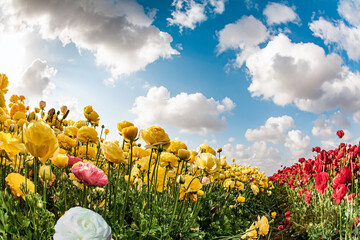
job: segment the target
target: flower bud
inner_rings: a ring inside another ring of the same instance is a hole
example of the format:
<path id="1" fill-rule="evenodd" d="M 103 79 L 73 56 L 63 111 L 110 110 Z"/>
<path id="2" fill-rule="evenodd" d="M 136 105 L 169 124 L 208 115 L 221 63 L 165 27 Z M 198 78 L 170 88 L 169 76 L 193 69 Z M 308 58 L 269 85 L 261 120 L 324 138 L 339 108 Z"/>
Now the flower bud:
<path id="1" fill-rule="evenodd" d="M 184 184 L 185 182 L 185 177 L 183 175 L 179 175 L 177 178 L 177 183 Z"/>

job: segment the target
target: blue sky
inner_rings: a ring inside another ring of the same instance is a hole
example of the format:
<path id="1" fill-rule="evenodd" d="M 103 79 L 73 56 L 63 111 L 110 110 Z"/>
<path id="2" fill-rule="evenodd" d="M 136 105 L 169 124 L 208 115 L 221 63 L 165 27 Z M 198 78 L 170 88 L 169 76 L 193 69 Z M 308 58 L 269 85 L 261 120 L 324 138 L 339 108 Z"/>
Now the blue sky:
<path id="1" fill-rule="evenodd" d="M 140 128 L 155 125 L 161 125 L 172 139 L 184 141 L 190 149 L 195 149 L 204 142 L 214 148 L 221 147 L 229 162 L 234 158 L 238 164 L 258 166 L 268 174 L 275 172 L 282 165 L 290 165 L 300 157 L 312 157 L 311 147 L 318 146 L 327 149 L 335 148 L 339 142 L 335 134 L 338 129 L 345 129 L 343 141 L 354 144 L 359 143 L 360 97 L 360 21 L 357 15 L 360 10 L 360 2 L 353 0 L 329 1 L 319 0 L 315 1 L 193 0 L 151 1 L 117 0 L 91 1 L 35 0 L 31 1 L 19 0 L 10 1 L 0 0 L 0 72 L 7 74 L 10 80 L 9 95 L 14 93 L 26 95 L 29 106 L 36 106 L 40 100 L 46 100 L 49 107 L 69 106 L 71 119 L 81 119 L 84 106 L 91 105 L 100 115 L 101 123 L 110 129 L 109 138 L 118 138 L 116 123 L 125 120 L 133 122 Z"/>

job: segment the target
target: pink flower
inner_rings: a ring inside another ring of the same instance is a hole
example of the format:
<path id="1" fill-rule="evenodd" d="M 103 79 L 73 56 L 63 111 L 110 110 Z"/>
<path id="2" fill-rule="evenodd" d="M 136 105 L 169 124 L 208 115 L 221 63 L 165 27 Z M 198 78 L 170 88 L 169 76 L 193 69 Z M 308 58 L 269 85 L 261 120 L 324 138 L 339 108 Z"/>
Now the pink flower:
<path id="1" fill-rule="evenodd" d="M 100 169 L 94 165 L 88 162 L 85 163 L 81 162 L 80 163 L 74 166 L 71 170 L 78 179 L 82 181 L 82 183 L 86 185 L 87 186 L 104 186 L 108 184 L 108 176 L 104 174 L 103 170 Z"/>
<path id="2" fill-rule="evenodd" d="M 82 161 L 82 159 L 80 158 L 68 155 L 67 154 L 68 158 L 68 166 L 71 167 L 76 163 Z"/>
<path id="3" fill-rule="evenodd" d="M 339 138 L 342 138 L 344 135 L 344 131 L 342 130 L 338 130 L 337 133 L 336 133 Z"/>
<path id="4" fill-rule="evenodd" d="M 202 185 L 207 185 L 211 183 L 211 182 L 210 178 L 206 177 L 203 177 L 202 180 Z"/>

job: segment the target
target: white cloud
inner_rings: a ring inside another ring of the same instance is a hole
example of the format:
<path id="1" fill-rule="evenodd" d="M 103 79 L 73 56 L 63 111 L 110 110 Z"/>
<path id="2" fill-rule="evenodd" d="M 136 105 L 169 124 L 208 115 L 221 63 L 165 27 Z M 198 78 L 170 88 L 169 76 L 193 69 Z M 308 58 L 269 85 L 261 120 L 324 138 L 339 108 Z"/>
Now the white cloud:
<path id="1" fill-rule="evenodd" d="M 135 123 L 142 127 L 146 127 L 150 125 L 170 125 L 180 129 L 183 132 L 195 132 L 204 134 L 210 131 L 220 131 L 226 127 L 226 119 L 223 114 L 231 111 L 236 106 L 228 97 L 224 98 L 221 102 L 217 101 L 212 98 L 207 98 L 201 93 L 190 94 L 182 92 L 174 97 L 170 97 L 170 93 L 168 89 L 164 87 L 151 87 L 146 96 L 140 96 L 135 99 L 134 105 L 130 112 L 136 115 Z"/>
<path id="2" fill-rule="evenodd" d="M 328 139 L 334 136 L 335 134 L 331 121 L 328 118 L 327 120 L 325 115 L 322 115 L 321 118 L 318 119 L 314 121 L 314 125 L 312 129 L 312 132 L 313 136 L 318 137 L 321 139 Z"/>
<path id="3" fill-rule="evenodd" d="M 294 22 L 299 22 L 299 18 L 298 16 L 293 9 L 283 4 L 273 2 L 269 2 L 263 12 L 264 15 L 266 16 L 268 25 L 281 24 L 281 23 Z"/>
<path id="4" fill-rule="evenodd" d="M 219 52 L 222 53 L 223 51 L 231 49 L 232 50 L 243 49 L 249 46 L 255 46 L 262 42 L 263 42 L 267 39 L 269 34 L 265 26 L 257 19 L 252 16 L 244 16 L 238 20 L 234 23 L 227 24 L 223 29 L 218 32 L 219 43 L 217 47 Z"/>
<path id="5" fill-rule="evenodd" d="M 57 71 L 55 68 L 48 66 L 46 61 L 39 59 L 35 59 L 31 64 L 25 71 L 21 78 L 20 82 L 18 84 L 15 88 L 18 94 L 22 94 L 28 97 L 35 97 L 33 96 L 41 97 L 45 95 L 50 95 L 51 91 L 55 89 L 55 84 L 51 81 L 51 77 L 55 75 Z"/>
<path id="6" fill-rule="evenodd" d="M 234 142 L 235 140 L 235 138 L 234 137 L 230 137 L 228 140 L 228 142 Z"/>
<path id="7" fill-rule="evenodd" d="M 338 9 L 337 9 L 340 15 L 350 23 L 351 25 L 356 26 L 360 26 L 360 20 L 359 16 L 360 6 L 360 2 L 357 0 L 340 0 L 339 2 Z"/>
<path id="8" fill-rule="evenodd" d="M 346 127 L 350 128 L 351 127 L 351 123 L 350 122 L 343 113 L 340 112 L 342 111 L 338 111 L 334 113 L 331 116 L 332 122 L 337 126 L 342 127 Z"/>
<path id="9" fill-rule="evenodd" d="M 173 39 L 168 33 L 162 32 L 152 24 L 154 16 L 154 11 L 150 11 L 147 15 L 144 11 L 143 7 L 134 0 L 124 1 L 123 0 L 115 2 L 111 0 L 95 1 L 32 0 L 30 5 L 26 0 L 20 0 L 16 1 L 9 1 L 1 5 L 3 14 L 8 14 L 9 23 L 24 26 L 24 24 L 40 31 L 41 35 L 44 39 L 60 39 L 63 45 L 74 43 L 79 50 L 90 50 L 95 56 L 97 65 L 105 66 L 115 79 L 121 75 L 128 74 L 144 69 L 147 65 L 155 61 L 161 57 L 166 58 L 179 53 L 169 45 Z"/>
<path id="10" fill-rule="evenodd" d="M 292 43 L 288 37 L 283 34 L 280 34 L 270 41 L 266 47 L 251 55 L 246 61 L 246 65 L 252 78 L 252 82 L 248 89 L 252 94 L 253 97 L 263 96 L 264 99 L 272 99 L 275 104 L 283 106 L 290 103 L 296 99 L 311 99 L 318 98 L 320 93 L 319 89 L 323 83 L 334 78 L 339 73 L 342 60 L 337 54 L 330 54 L 326 56 L 324 50 L 318 46 L 312 43 Z"/>
<path id="11" fill-rule="evenodd" d="M 227 50 L 235 50 L 240 51 L 237 55 L 235 63 L 235 67 L 241 67 L 247 58 L 252 54 L 258 50 L 257 45 L 265 41 L 270 36 L 265 26 L 257 19 L 252 16 L 244 16 L 238 20 L 234 23 L 227 24 L 224 28 L 217 33 L 219 41 L 217 48 L 218 53 L 221 53 Z"/>
<path id="12" fill-rule="evenodd" d="M 169 25 L 175 25 L 179 26 L 181 33 L 184 28 L 188 28 L 194 30 L 198 24 L 207 20 L 208 19 L 207 14 L 209 13 L 222 14 L 225 9 L 225 2 L 228 0 L 212 0 L 208 1 L 204 0 L 197 2 L 193 0 L 174 0 L 172 4 L 175 8 L 171 13 L 172 18 L 167 18 Z"/>
<path id="13" fill-rule="evenodd" d="M 285 139 L 284 132 L 288 129 L 294 125 L 294 121 L 292 117 L 285 115 L 284 116 L 278 117 L 271 117 L 266 121 L 265 125 L 258 127 L 255 129 L 247 129 L 245 136 L 248 141 L 268 141 L 277 144 L 285 141 Z"/>
<path id="14" fill-rule="evenodd" d="M 292 130 L 288 132 L 288 137 L 287 135 L 286 141 L 284 145 L 288 148 L 289 148 L 293 159 L 296 160 L 301 157 L 306 157 L 310 156 L 311 149 L 310 148 L 310 137 L 306 135 L 299 130 Z"/>
<path id="15" fill-rule="evenodd" d="M 360 110 L 360 98 L 358 97 L 360 94 L 360 73 L 358 72 L 352 73 L 347 67 L 343 67 L 341 72 L 336 78 L 323 83 L 320 89 L 320 94 L 314 98 L 303 98 L 295 99 L 295 103 L 300 109 L 304 111 L 308 111 L 317 113 L 322 112 L 329 110 L 336 109 L 338 106 L 341 110 L 341 111 L 347 114 L 356 112 Z"/>
<path id="16" fill-rule="evenodd" d="M 275 148 L 267 146 L 266 142 L 262 141 L 258 141 L 253 143 L 253 145 L 246 147 L 242 144 L 238 144 L 234 147 L 229 143 L 222 147 L 224 156 L 225 155 L 227 159 L 235 158 L 235 162 L 244 166 L 251 165 L 249 166 L 255 167 L 255 166 L 260 168 L 260 171 L 264 171 L 268 176 L 274 173 L 279 169 L 282 162 L 281 155 L 279 150 Z"/>
<path id="17" fill-rule="evenodd" d="M 340 20 L 333 23 L 330 22 L 321 17 L 320 19 L 313 22 L 309 25 L 315 36 L 319 37 L 324 40 L 324 43 L 328 45 L 333 43 L 337 44 L 340 48 L 345 50 L 350 59 L 355 60 L 360 60 L 360 50 L 358 46 L 360 45 L 360 26 L 356 27 L 351 27 L 347 26 L 344 22 Z"/>
<path id="18" fill-rule="evenodd" d="M 358 111 L 353 114 L 353 119 L 356 123 L 360 123 L 360 111 Z"/>

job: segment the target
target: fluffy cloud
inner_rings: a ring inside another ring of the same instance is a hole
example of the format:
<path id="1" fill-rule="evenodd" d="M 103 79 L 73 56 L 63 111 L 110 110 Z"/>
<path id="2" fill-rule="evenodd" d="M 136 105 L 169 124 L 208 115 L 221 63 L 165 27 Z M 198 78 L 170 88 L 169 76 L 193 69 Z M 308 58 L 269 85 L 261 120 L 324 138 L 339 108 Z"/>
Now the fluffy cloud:
<path id="1" fill-rule="evenodd" d="M 300 21 L 298 16 L 293 9 L 283 4 L 272 2 L 268 4 L 264 10 L 263 13 L 266 17 L 268 25 L 280 24 L 283 23 L 292 22 L 296 22 Z"/>
<path id="2" fill-rule="evenodd" d="M 171 13 L 172 18 L 167 18 L 169 25 L 175 25 L 179 26 L 181 33 L 184 27 L 194 30 L 197 24 L 207 20 L 207 13 L 223 14 L 225 7 L 225 2 L 228 0 L 212 0 L 208 1 L 204 0 L 197 2 L 193 0 L 174 0 L 172 4 L 175 8 Z"/>
<path id="3" fill-rule="evenodd" d="M 287 135 L 286 141 L 284 145 L 288 148 L 289 148 L 293 159 L 296 160 L 301 157 L 308 157 L 310 154 L 310 137 L 306 135 L 299 130 L 292 130 L 288 132 L 288 137 Z"/>
<path id="4" fill-rule="evenodd" d="M 182 92 L 174 97 L 170 97 L 170 92 L 164 87 L 151 87 L 146 96 L 140 96 L 136 98 L 133 108 L 129 111 L 137 115 L 135 123 L 143 127 L 151 125 L 170 125 L 178 128 L 183 132 L 191 132 L 206 133 L 209 131 L 220 131 L 226 127 L 226 119 L 223 114 L 231 111 L 235 106 L 231 99 L 226 97 L 221 102 L 217 101 L 212 98 L 207 98 L 201 93 L 190 94 Z"/>
<path id="5" fill-rule="evenodd" d="M 277 171 L 282 163 L 280 151 L 275 148 L 267 146 L 266 142 L 262 141 L 252 143 L 254 144 L 246 148 L 243 144 L 237 144 L 234 148 L 230 143 L 223 146 L 223 154 L 227 157 L 228 161 L 233 158 L 235 158 L 235 162 L 244 166 L 248 166 L 247 165 L 260 167 L 260 171 L 265 171 L 266 175 L 270 175 Z"/>
<path id="6" fill-rule="evenodd" d="M 245 136 L 248 141 L 268 141 L 277 144 L 285 141 L 285 139 L 284 132 L 288 129 L 294 125 L 294 121 L 292 117 L 285 115 L 284 116 L 278 117 L 271 117 L 266 121 L 265 125 L 258 127 L 255 129 L 247 129 Z"/>
<path id="7" fill-rule="evenodd" d="M 350 59 L 356 60 L 360 60 L 360 50 L 358 46 L 360 45 L 360 25 L 357 27 L 350 27 L 346 25 L 343 21 L 338 21 L 334 23 L 328 21 L 321 17 L 320 19 L 312 22 L 310 25 L 310 29 L 313 31 L 314 35 L 323 39 L 325 44 L 330 45 L 328 44 L 336 43 L 340 48 L 345 50 Z M 360 11 L 360 7 L 358 11 Z"/>
<path id="8" fill-rule="evenodd" d="M 301 110 L 313 112 L 318 113 L 333 109 L 340 108 L 343 113 L 350 114 L 356 112 L 360 110 L 360 100 L 358 96 L 360 95 L 360 72 L 351 72 L 348 68 L 344 67 L 341 71 L 336 78 L 323 83 L 320 89 L 320 94 L 315 98 L 301 98 L 295 99 L 295 103 Z"/>
<path id="9" fill-rule="evenodd" d="M 224 28 L 217 33 L 219 41 L 217 48 L 218 52 L 221 53 L 227 50 L 240 50 L 241 52 L 237 54 L 236 66 L 241 67 L 248 56 L 257 51 L 258 49 L 257 45 L 263 42 L 268 38 L 269 34 L 265 26 L 257 19 L 252 16 L 244 16 L 238 20 L 234 23 L 227 24 Z"/>
<path id="10" fill-rule="evenodd" d="M 309 25 L 315 36 L 319 37 L 324 40 L 325 44 L 335 44 L 340 48 L 345 50 L 349 58 L 355 60 L 360 60 L 360 51 L 358 47 L 360 44 L 360 20 L 358 16 L 360 11 L 360 2 L 356 0 L 339 0 L 338 11 L 339 15 L 349 23 L 349 26 L 342 20 L 337 20 L 333 22 L 328 21 L 321 17 L 320 16 L 319 20 L 314 21 Z"/>
<path id="11" fill-rule="evenodd" d="M 340 15 L 350 23 L 351 25 L 356 26 L 360 26 L 359 12 L 360 10 L 360 2 L 357 0 L 340 0 L 339 2 L 338 9 L 337 9 Z"/>
<path id="12" fill-rule="evenodd" d="M 149 64 L 160 58 L 167 58 L 179 53 L 169 45 L 173 38 L 167 33 L 161 31 L 152 24 L 154 16 L 154 11 L 150 11 L 147 15 L 144 11 L 143 7 L 134 0 L 124 1 L 114 1 L 110 0 L 98 1 L 42 0 L 32 0 L 30 5 L 26 0 L 14 0 L 2 4 L 2 12 L 8 15 L 9 23 L 16 22 L 14 23 L 22 26 L 26 25 L 38 29 L 44 39 L 60 39 L 63 45 L 74 43 L 79 50 L 90 50 L 95 56 L 97 65 L 105 66 L 111 73 L 114 78 L 143 69 Z"/>
<path id="13" fill-rule="evenodd" d="M 340 127 L 346 127 L 350 128 L 351 126 L 351 124 L 347 118 L 339 111 L 336 112 L 331 115 L 332 122 L 337 126 Z"/>
<path id="14" fill-rule="evenodd" d="M 318 137 L 321 139 L 328 139 L 334 136 L 335 133 L 333 129 L 331 121 L 328 118 L 327 120 L 325 115 L 322 115 L 321 118 L 318 119 L 314 121 L 314 125 L 312 129 L 312 132 L 313 136 Z"/>
<path id="15" fill-rule="evenodd" d="M 22 94 L 28 97 L 32 97 L 34 96 L 41 97 L 44 95 L 48 95 L 55 87 L 55 85 L 50 79 L 56 74 L 57 70 L 52 67 L 48 66 L 46 61 L 39 59 L 35 59 L 31 64 L 25 71 L 17 87 L 15 87 L 18 93 Z"/>
<path id="16" fill-rule="evenodd" d="M 246 61 L 246 65 L 252 78 L 252 82 L 248 89 L 252 94 L 253 97 L 263 96 L 264 99 L 272 99 L 278 105 L 284 106 L 297 99 L 313 99 L 318 98 L 321 93 L 320 88 L 326 81 L 333 80 L 340 71 L 342 59 L 337 55 L 333 54 L 325 55 L 324 50 L 318 46 L 312 43 L 292 43 L 288 37 L 283 34 L 280 34 L 269 42 L 266 47 L 251 55 Z"/>

